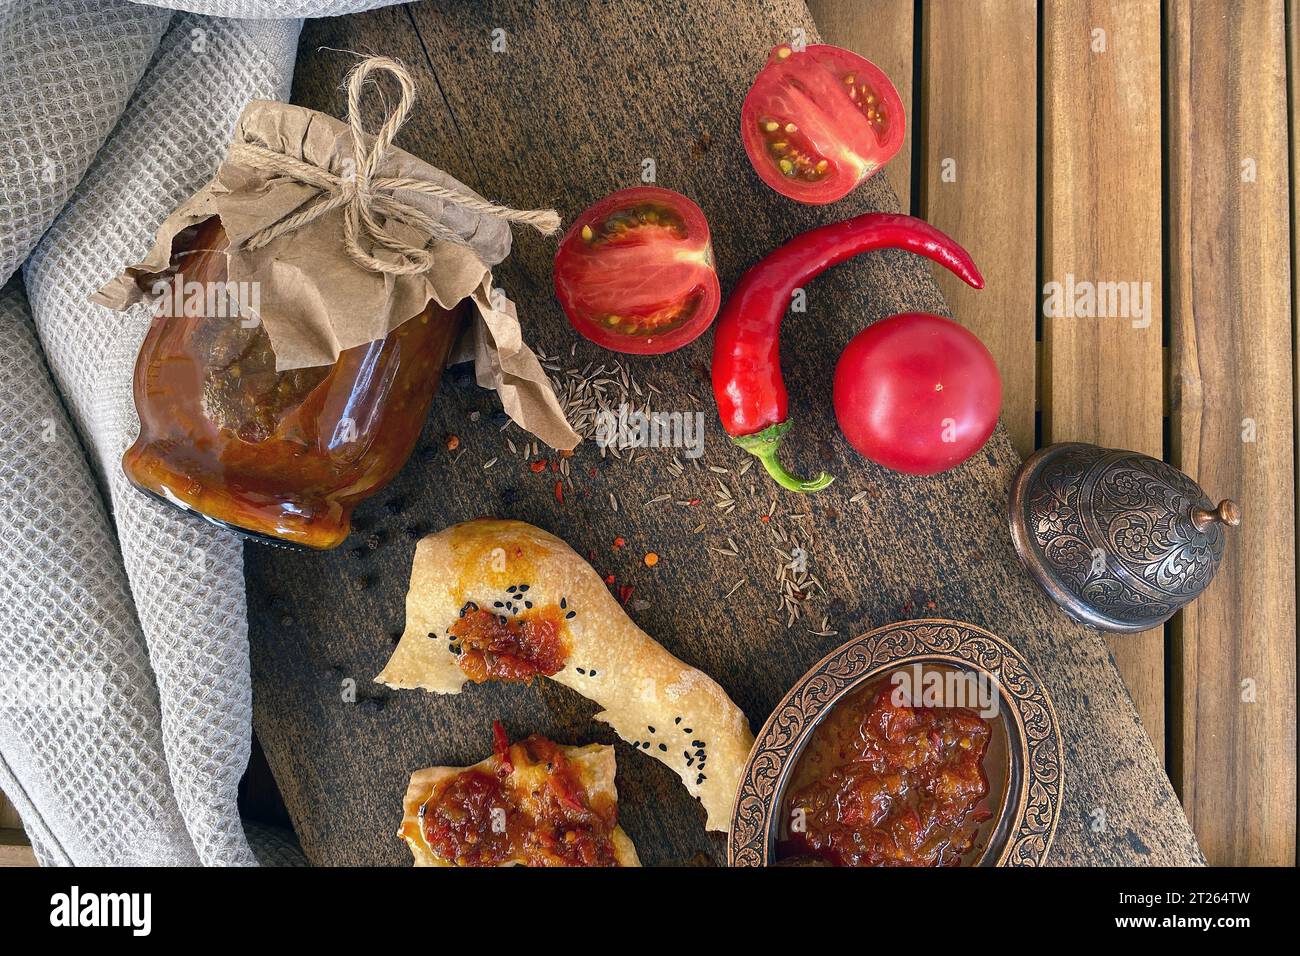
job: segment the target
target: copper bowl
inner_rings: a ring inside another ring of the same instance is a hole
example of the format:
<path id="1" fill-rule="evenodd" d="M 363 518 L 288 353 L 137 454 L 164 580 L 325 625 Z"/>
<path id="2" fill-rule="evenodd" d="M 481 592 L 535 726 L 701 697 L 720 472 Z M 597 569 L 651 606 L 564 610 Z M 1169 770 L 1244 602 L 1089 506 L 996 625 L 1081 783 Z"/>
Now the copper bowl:
<path id="1" fill-rule="evenodd" d="M 733 811 L 728 844 L 728 863 L 733 866 L 775 865 L 785 791 L 812 732 L 843 697 L 902 667 L 912 665 L 966 671 L 992 682 L 999 695 L 999 720 L 1005 748 L 1001 795 L 989 794 L 994 815 L 973 854 L 972 866 L 1039 866 L 1046 860 L 1059 818 L 1063 783 L 1063 748 L 1055 711 L 1043 683 L 1014 648 L 995 635 L 974 625 L 941 619 L 924 619 L 885 625 L 839 647 L 813 666 L 782 699 L 760 731 L 743 772 Z"/>

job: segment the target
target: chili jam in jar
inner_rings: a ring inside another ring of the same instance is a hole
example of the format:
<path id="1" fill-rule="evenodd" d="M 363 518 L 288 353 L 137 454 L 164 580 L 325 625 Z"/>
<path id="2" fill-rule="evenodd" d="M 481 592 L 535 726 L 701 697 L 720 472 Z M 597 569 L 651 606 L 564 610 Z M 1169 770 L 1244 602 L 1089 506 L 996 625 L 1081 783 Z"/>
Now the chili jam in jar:
<path id="1" fill-rule="evenodd" d="M 348 536 L 352 508 L 391 481 L 412 452 L 462 320 L 462 306 L 450 312 L 433 303 L 381 339 L 342 351 L 333 365 L 278 372 L 270 339 L 256 317 L 187 309 L 184 315 L 157 314 L 139 352 L 134 375 L 134 397 L 141 424 L 140 436 L 123 457 L 124 473 L 141 490 L 253 538 L 317 549 L 334 548 Z M 197 226 L 173 281 L 187 290 L 226 288 L 226 238 L 220 221 L 215 217 Z"/>
<path id="2" fill-rule="evenodd" d="M 912 706 L 901 701 L 893 682 L 886 677 L 842 699 L 815 729 L 796 767 L 783 805 L 783 830 L 778 849 L 782 859 L 809 859 L 840 866 L 956 866 L 970 861 L 993 814 L 989 805 L 990 785 L 984 762 L 997 726 L 969 708 Z"/>

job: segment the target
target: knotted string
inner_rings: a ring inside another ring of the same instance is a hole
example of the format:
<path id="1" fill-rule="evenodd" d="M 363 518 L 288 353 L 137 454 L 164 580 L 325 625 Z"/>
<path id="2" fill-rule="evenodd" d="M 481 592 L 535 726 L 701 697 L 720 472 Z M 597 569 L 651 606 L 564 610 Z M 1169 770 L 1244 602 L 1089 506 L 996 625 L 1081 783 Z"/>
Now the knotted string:
<path id="1" fill-rule="evenodd" d="M 461 190 L 418 179 L 377 177 L 378 172 L 397 133 L 408 117 L 414 98 L 414 83 L 405 67 L 388 57 L 369 57 L 351 72 L 348 84 L 348 121 L 352 137 L 355 169 L 351 177 L 339 177 L 322 168 L 252 143 L 233 143 L 230 158 L 255 169 L 284 175 L 320 189 L 323 196 L 309 207 L 253 234 L 244 245 L 256 250 L 342 206 L 345 247 L 350 257 L 363 267 L 375 272 L 397 275 L 421 274 L 430 270 L 434 259 L 428 248 L 412 246 L 388 232 L 380 222 L 381 218 L 408 224 L 440 240 L 468 246 L 468 242 L 444 224 L 394 195 L 403 189 L 422 193 L 489 217 L 529 225 L 548 236 L 556 231 L 561 223 L 555 210 L 518 210 L 492 203 Z M 401 89 L 397 105 L 367 148 L 361 118 L 360 100 L 366 78 L 374 71 L 386 71 L 396 79 Z M 398 255 L 400 262 L 377 259 L 361 245 L 363 236 L 372 247 L 381 247 Z"/>

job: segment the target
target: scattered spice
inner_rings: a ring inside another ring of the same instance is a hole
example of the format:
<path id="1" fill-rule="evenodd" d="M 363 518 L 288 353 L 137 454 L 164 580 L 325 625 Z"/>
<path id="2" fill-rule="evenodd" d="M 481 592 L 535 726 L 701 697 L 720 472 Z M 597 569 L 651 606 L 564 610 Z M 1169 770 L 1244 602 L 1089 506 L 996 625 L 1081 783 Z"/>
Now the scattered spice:
<path id="1" fill-rule="evenodd" d="M 829 617 L 823 616 L 819 629 L 808 629 L 808 633 L 815 636 L 826 637 L 838 636 L 838 631 L 829 627 Z"/>

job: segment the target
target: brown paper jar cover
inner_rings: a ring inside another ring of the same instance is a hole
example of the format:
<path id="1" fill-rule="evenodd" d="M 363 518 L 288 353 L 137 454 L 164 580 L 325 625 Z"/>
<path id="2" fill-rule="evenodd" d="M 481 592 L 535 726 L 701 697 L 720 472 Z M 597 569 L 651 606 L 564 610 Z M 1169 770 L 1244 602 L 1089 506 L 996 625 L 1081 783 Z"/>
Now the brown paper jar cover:
<path id="1" fill-rule="evenodd" d="M 161 226 L 146 257 L 106 283 L 90 300 L 116 310 L 155 298 L 196 225 L 216 215 L 228 236 L 227 279 L 238 287 L 258 290 L 259 313 L 280 371 L 333 364 L 345 350 L 380 339 L 434 302 L 447 312 L 466 299 L 471 306 L 466 341 L 472 343 L 478 384 L 497 389 L 507 415 L 553 448 L 571 450 L 580 440 L 565 418 L 544 370 L 525 342 L 513 303 L 492 286 L 491 267 L 502 261 L 511 249 L 508 223 L 412 190 L 398 190 L 398 196 L 455 232 L 466 244 L 438 241 L 429 246 L 435 267 L 417 276 L 373 273 L 350 259 L 343 242 L 343 209 L 333 210 L 256 250 L 245 246 L 250 237 L 315 203 L 324 195 L 323 189 L 275 172 L 254 168 L 228 155 L 213 180 L 175 210 Z M 249 143 L 309 163 L 337 177 L 348 177 L 356 167 L 350 128 L 343 121 L 312 110 L 273 101 L 252 101 L 245 109 L 234 132 L 234 143 Z M 421 179 L 481 198 L 446 173 L 397 148 L 388 149 L 377 172 L 380 177 Z M 384 229 L 416 246 L 431 241 L 415 227 L 379 216 Z M 377 247 L 372 254 L 380 258 L 397 255 Z"/>
<path id="2" fill-rule="evenodd" d="M 318 201 L 325 191 L 302 180 L 243 165 L 233 149 L 213 180 L 166 219 L 148 256 L 100 289 L 93 301 L 117 309 L 152 300 L 156 312 L 137 359 L 134 388 L 141 435 L 123 457 L 124 472 L 144 492 L 259 540 L 315 548 L 332 548 L 347 537 L 353 507 L 392 479 L 412 451 L 447 359 L 468 315 L 479 383 L 497 387 L 507 412 L 549 444 L 569 449 L 577 442 L 535 357 L 525 344 L 512 304 L 493 289 L 490 268 L 509 253 L 508 224 L 408 189 L 410 204 L 455 233 L 463 242 L 435 241 L 403 222 L 384 222 L 384 229 L 409 245 L 429 249 L 434 268 L 418 274 L 377 273 L 355 263 L 344 248 L 342 210 L 334 209 L 258 247 L 249 238 Z M 242 116 L 234 139 L 309 162 L 337 177 L 346 172 L 353 148 L 350 130 L 336 119 L 286 104 L 254 102 Z M 394 148 L 384 155 L 380 176 L 424 180 L 469 191 L 442 172 Z M 381 259 L 391 254 L 377 244 L 371 254 Z"/>

